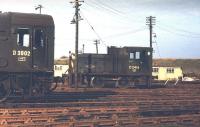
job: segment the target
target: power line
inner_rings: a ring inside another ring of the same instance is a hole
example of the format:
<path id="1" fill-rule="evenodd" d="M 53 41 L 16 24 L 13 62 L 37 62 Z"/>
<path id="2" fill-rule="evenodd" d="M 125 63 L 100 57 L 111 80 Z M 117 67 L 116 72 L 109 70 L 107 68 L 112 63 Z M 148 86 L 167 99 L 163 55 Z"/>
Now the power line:
<path id="1" fill-rule="evenodd" d="M 145 27 L 142 27 L 138 29 L 125 32 L 121 33 L 116 33 L 118 34 L 110 35 L 103 38 L 110 38 L 114 37 L 117 38 L 115 37 L 125 36 L 130 34 L 134 34 L 145 30 L 148 29 L 144 26 Z"/>
<path id="2" fill-rule="evenodd" d="M 107 46 L 104 42 L 102 38 L 100 36 L 96 31 L 89 21 L 88 20 L 84 15 L 82 11 L 81 12 L 81 13 L 83 17 L 87 23 L 91 28 L 92 30 L 103 44 L 106 48 Z"/>
<path id="3" fill-rule="evenodd" d="M 116 9 L 112 7 L 105 3 L 108 3 L 109 2 L 104 3 L 106 2 L 103 2 L 99 0 L 98 1 L 98 2 L 101 6 L 102 4 L 102 7 L 106 9 L 111 11 L 116 14 L 124 14 L 122 12 L 117 9 Z"/>
<path id="4" fill-rule="evenodd" d="M 117 4 L 115 4 L 115 2 L 111 1 L 102 2 L 101 0 L 97 0 L 99 1 L 96 0 L 96 6 L 97 5 L 98 5 L 107 10 L 117 15 L 130 20 L 133 21 L 132 17 L 131 19 L 130 16 L 131 18 L 130 13 L 127 17 L 127 12 L 122 12 L 121 10 L 114 8 L 114 5 L 117 5 L 118 3 L 119 6 L 119 2 L 117 2 Z M 137 15 L 137 18 L 134 18 L 135 23 L 136 22 L 140 22 L 139 23 L 143 22 L 143 17 L 141 18 L 140 19 Z M 129 2 L 129 5 L 131 5 L 131 2 Z M 120 2 L 120 6 L 121 8 L 121 4 Z M 110 6 L 111 4 L 112 6 Z M 124 0 L 123 1 L 124 3 Z"/>
<path id="5" fill-rule="evenodd" d="M 187 34 L 191 34 L 196 36 L 200 36 L 200 33 L 198 33 L 190 31 L 184 29 L 176 28 L 176 27 L 163 24 L 161 26 L 169 28 L 174 30 L 177 31 Z"/>
<path id="6" fill-rule="evenodd" d="M 131 21 L 133 21 L 139 23 L 142 23 L 143 21 L 143 16 L 142 18 L 138 18 L 138 15 L 137 18 L 134 18 L 134 21 L 131 17 L 130 19 L 130 15 L 127 16 L 126 14 L 128 13 L 121 12 L 121 11 L 110 6 L 106 4 L 103 4 L 105 3 L 99 1 L 97 2 L 90 0 L 92 1 L 86 2 L 86 6 L 87 5 L 91 7 L 96 9 L 94 10 L 99 10 L 100 8 L 102 13 L 102 9 L 107 12 L 111 14 L 115 14 L 113 15 L 123 17 L 118 19 L 122 20 L 122 18 L 124 22 L 125 20 L 125 19 L 129 19 L 127 20 L 126 21 L 130 22 Z"/>
<path id="7" fill-rule="evenodd" d="M 86 7 L 82 8 L 82 9 L 87 11 L 90 6 L 90 8 L 91 8 L 97 12 L 101 13 L 102 14 L 108 14 L 113 16 L 114 18 L 117 14 L 118 16 L 118 14 L 112 11 L 100 6 L 97 6 L 97 4 L 93 4 L 89 3 L 87 4 L 86 2 L 86 4 L 88 7 Z M 121 19 L 123 18 L 118 18 L 118 19 L 114 21 L 116 21 L 124 24 L 124 21 L 126 21 Z"/>
<path id="8" fill-rule="evenodd" d="M 119 11 L 104 5 L 101 1 L 96 2 L 91 0 L 91 1 L 86 2 L 88 1 L 84 2 L 86 3 L 86 5 L 93 7 L 100 8 L 98 9 L 103 9 L 113 14 L 117 15 L 121 12 Z M 92 4 L 92 5 L 91 6 L 91 4 Z"/>
<path id="9" fill-rule="evenodd" d="M 131 34 L 132 34 L 143 31 L 147 28 L 144 26 L 140 28 L 135 30 L 128 31 L 123 33 L 119 33 L 114 35 L 109 35 L 111 36 L 103 37 L 106 38 L 117 37 L 126 35 Z M 106 48 L 108 46 L 104 43 L 105 41 L 104 42 L 101 36 L 100 36 L 91 24 L 88 20 L 84 15 L 82 11 L 80 11 L 80 12 L 82 16 L 90 27 L 91 27 L 92 30 L 103 44 Z"/>
<path id="10" fill-rule="evenodd" d="M 129 19 L 132 21 L 133 19 L 130 18 L 130 14 L 128 17 L 125 15 L 123 14 L 127 14 L 122 12 L 118 9 L 114 8 L 114 6 L 109 6 L 111 5 L 115 5 L 113 1 L 112 2 L 106 1 L 107 2 L 103 2 L 100 0 L 97 1 L 97 0 L 94 1 L 92 0 L 89 2 L 92 3 L 99 7 L 99 8 L 103 8 L 104 10 L 108 10 L 107 11 L 119 16 Z M 195 35 L 200 35 L 200 33 L 197 33 L 182 29 L 174 27 L 170 27 L 176 30 L 177 31 L 183 32 L 185 33 L 189 33 Z M 144 19 L 143 18 L 140 20 L 139 21 L 137 16 L 137 21 L 140 22 L 142 22 L 140 21 Z M 94 6 L 93 4 L 92 6 Z"/>
<path id="11" fill-rule="evenodd" d="M 157 24 L 157 28 L 158 28 L 163 31 L 167 32 L 174 35 L 175 34 L 179 36 L 185 37 L 189 38 L 187 37 L 192 38 L 200 38 L 200 36 L 195 35 L 194 37 L 194 35 L 190 35 L 181 33 L 178 33 L 172 30 L 167 29 L 159 25 L 159 27 Z"/>

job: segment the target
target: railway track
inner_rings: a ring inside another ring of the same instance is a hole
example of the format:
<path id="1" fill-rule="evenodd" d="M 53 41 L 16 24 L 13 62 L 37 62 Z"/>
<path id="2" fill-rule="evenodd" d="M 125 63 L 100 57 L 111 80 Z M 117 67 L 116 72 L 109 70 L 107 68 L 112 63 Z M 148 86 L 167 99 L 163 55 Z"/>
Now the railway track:
<path id="1" fill-rule="evenodd" d="M 61 122 L 62 125 L 65 122 L 66 125 L 70 123 L 75 125 L 78 124 L 87 123 L 92 122 L 89 124 L 93 125 L 97 124 L 99 121 L 99 124 L 104 124 L 101 122 L 109 121 L 113 123 L 118 123 L 119 122 L 121 126 L 128 122 L 129 122 L 129 124 L 133 123 L 137 125 L 144 124 L 152 124 L 154 125 L 164 123 L 174 123 L 178 122 L 183 124 L 189 122 L 192 124 L 199 124 L 200 120 L 199 121 L 200 114 L 196 113 L 196 114 L 191 112 L 191 114 L 188 113 L 184 115 L 177 114 L 171 113 L 173 114 L 169 115 L 169 110 L 161 110 L 160 108 L 159 112 L 168 113 L 166 116 L 158 116 L 160 115 L 153 116 L 149 116 L 141 115 L 141 113 L 154 113 L 158 112 L 158 109 L 154 110 L 147 110 L 139 111 L 141 110 L 137 108 L 123 107 L 92 107 L 94 108 L 88 107 L 77 107 L 75 108 L 71 107 L 65 108 L 61 107 L 63 108 L 28 108 L 13 109 L 1 110 L 0 113 L 0 124 L 3 125 L 15 126 L 17 125 L 22 126 L 20 125 L 28 126 L 33 125 L 54 124 L 60 122 Z M 174 119 L 171 118 L 176 118 Z"/>
<path id="2" fill-rule="evenodd" d="M 169 116 L 149 117 L 136 116 L 134 112 L 138 110 L 136 109 L 130 109 L 128 110 L 127 108 L 109 109 L 103 108 L 105 109 L 87 110 L 82 110 L 79 112 L 72 112 L 71 110 L 67 109 L 37 109 L 27 110 L 21 109 L 22 112 L 18 113 L 14 112 L 7 113 L 0 117 L 1 121 L 0 122 L 1 126 L 42 126 L 46 125 L 51 126 L 49 125 L 76 126 L 91 126 L 89 127 L 98 126 L 121 126 L 150 125 L 152 126 L 157 124 L 162 125 L 196 125 L 196 126 L 200 124 L 200 114 L 186 115 Z M 15 114 L 14 116 L 12 115 Z"/>
<path id="3" fill-rule="evenodd" d="M 132 127 L 136 126 L 149 127 L 163 127 L 167 126 L 188 127 L 200 127 L 200 85 L 189 85 L 187 88 L 185 85 L 175 87 L 151 89 L 112 89 L 106 88 L 92 89 L 68 89 L 60 93 L 55 92 L 45 98 L 34 98 L 30 102 L 30 100 L 17 101 L 12 99 L 8 102 L 0 104 L 0 126 L 42 126 L 87 127 L 106 127 L 110 126 L 121 127 Z M 38 99 L 42 102 L 36 102 Z"/>

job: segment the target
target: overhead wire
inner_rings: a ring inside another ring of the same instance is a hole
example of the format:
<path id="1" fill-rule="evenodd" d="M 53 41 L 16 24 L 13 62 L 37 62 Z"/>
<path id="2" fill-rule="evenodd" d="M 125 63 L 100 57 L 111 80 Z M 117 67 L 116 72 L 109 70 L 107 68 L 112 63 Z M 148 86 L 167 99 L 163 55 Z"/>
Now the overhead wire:
<path id="1" fill-rule="evenodd" d="M 104 42 L 100 35 L 99 35 L 91 24 L 88 20 L 84 15 L 82 11 L 80 11 L 81 14 L 85 20 L 92 30 L 96 35 L 105 47 L 108 47 Z"/>
<path id="2" fill-rule="evenodd" d="M 97 3 L 93 0 L 90 1 L 86 3 L 89 6 L 97 9 L 97 7 L 99 11 L 100 9 L 105 11 L 106 12 L 115 16 L 119 16 L 124 18 L 119 18 L 118 22 L 120 20 L 127 21 L 128 18 L 130 20 L 127 22 L 134 21 L 133 19 L 125 14 L 119 10 L 114 8 L 114 6 L 109 6 L 109 4 L 106 4 L 101 1 L 97 1 L 99 2 Z M 171 34 L 175 34 L 179 36 L 190 38 L 200 38 L 200 33 L 193 32 L 191 31 L 178 28 L 172 26 L 168 26 L 161 24 L 162 25 L 157 24 L 155 27 L 162 31 L 163 31 L 167 32 Z M 129 34 L 134 33 L 140 32 L 140 30 L 142 31 L 142 28 L 134 31 L 130 31 L 122 33 L 118 33 L 113 35 L 109 35 L 109 36 L 103 38 L 108 38 L 122 36 Z M 156 42 L 155 41 L 156 45 L 157 51 L 159 57 L 161 57 L 161 56 L 158 43 Z M 89 26 L 94 29 L 91 25 Z M 137 19 L 138 19 L 138 17 L 136 17 Z M 136 20 L 137 23 L 138 20 L 137 20 Z M 139 21 L 140 23 L 141 21 L 141 20 Z"/>
<path id="3" fill-rule="evenodd" d="M 98 10 L 99 9 L 101 9 L 101 13 L 102 11 L 103 10 L 109 13 L 110 14 L 117 16 L 119 16 L 123 18 L 118 18 L 118 21 L 123 19 L 123 21 L 130 22 L 132 23 L 133 21 L 138 23 L 142 23 L 143 19 L 143 16 L 142 18 L 137 16 L 137 18 L 133 19 L 132 19 L 130 15 L 127 16 L 126 14 L 128 13 L 122 12 L 122 11 L 110 6 L 109 5 L 104 3 L 100 1 L 97 2 L 97 1 L 92 0 L 87 2 L 86 0 L 85 4 L 89 6 Z"/>
<path id="4" fill-rule="evenodd" d="M 128 32 L 119 33 L 112 35 L 110 35 L 106 37 L 103 38 L 107 38 L 118 37 L 122 36 L 136 33 L 143 31 L 147 29 L 145 25 L 144 27 L 139 28 L 139 29 L 127 31 Z"/>
<path id="5" fill-rule="evenodd" d="M 128 32 L 119 33 L 112 35 L 104 37 L 103 38 L 108 38 L 115 37 L 116 38 L 117 37 L 126 35 L 131 34 L 137 33 L 143 31 L 147 29 L 146 26 L 144 26 L 140 28 L 139 29 L 127 31 Z M 102 37 L 100 36 L 91 24 L 88 20 L 84 15 L 82 11 L 80 11 L 81 14 L 87 23 L 96 35 L 99 39 L 104 45 L 104 46 L 108 47 L 107 46 L 104 42 L 106 41 L 103 41 Z"/>
<path id="6" fill-rule="evenodd" d="M 137 33 L 143 31 L 147 29 L 146 26 L 144 26 L 140 28 L 135 30 L 131 30 L 126 32 L 116 34 L 105 37 L 102 38 L 107 38 L 115 37 L 116 38 L 117 37 L 126 35 L 131 34 Z M 103 43 L 105 42 L 95 29 L 94 28 L 93 24 L 92 26 L 91 24 L 85 16 L 81 10 L 80 12 L 81 14 L 85 20 L 92 30 L 96 35 L 105 47 L 108 47 L 107 44 Z"/>
<path id="7" fill-rule="evenodd" d="M 87 11 L 89 7 L 96 11 L 97 14 L 98 12 L 104 15 L 105 15 L 109 14 L 111 17 L 116 18 L 117 15 L 118 17 L 118 14 L 110 10 L 108 10 L 108 9 L 103 7 L 96 4 L 94 4 L 90 2 L 91 3 L 85 3 L 86 6 L 82 7 L 82 9 Z M 120 22 L 122 24 L 126 23 L 126 25 L 128 21 L 127 21 L 123 19 L 122 21 L 122 18 L 118 18 L 118 19 L 114 21 L 116 22 Z"/>
<path id="8" fill-rule="evenodd" d="M 90 1 L 86 1 L 85 4 L 89 6 L 94 7 L 101 9 L 103 9 L 103 10 L 113 14 L 118 15 L 120 12 L 121 14 L 121 12 L 113 8 L 107 6 L 103 3 L 100 1 L 97 2 L 92 0 Z"/>
<path id="9" fill-rule="evenodd" d="M 179 36 L 190 38 L 200 38 L 200 35 L 193 35 L 184 33 L 176 32 L 178 31 L 170 30 L 168 27 L 168 29 L 163 27 L 159 25 L 156 25 L 157 28 L 163 31 L 167 32 L 171 34 L 175 34 Z"/>
<path id="10" fill-rule="evenodd" d="M 100 0 L 96 1 L 97 0 L 92 0 L 89 2 L 86 3 L 88 4 L 92 3 L 94 5 L 99 8 L 101 8 L 107 11 L 116 15 L 121 16 L 125 18 L 125 17 L 129 19 L 129 20 L 133 20 L 129 18 L 131 17 L 126 17 L 126 15 L 124 15 L 124 13 L 117 9 L 113 7 L 109 6 L 109 4 L 104 3 Z M 161 28 L 161 29 L 165 29 L 165 30 L 169 32 L 169 31 L 181 36 L 188 36 L 190 35 L 184 35 L 187 34 L 193 34 L 191 35 L 189 36 L 191 37 L 196 38 L 200 38 L 196 36 L 200 36 L 200 33 L 197 33 L 193 32 L 178 28 L 173 27 L 169 27 L 175 30 L 176 32 L 170 30 L 166 30 L 165 28 Z M 141 20 L 139 21 L 137 16 L 137 19 L 140 23 L 141 21 Z M 109 2 L 108 0 L 107 3 Z"/>
<path id="11" fill-rule="evenodd" d="M 111 11 L 116 14 L 124 14 L 122 12 L 117 9 L 116 9 L 112 7 L 105 3 L 109 3 L 107 2 L 103 2 L 99 0 L 98 1 L 98 2 L 101 6 L 102 4 L 102 7 L 106 9 Z"/>
<path id="12" fill-rule="evenodd" d="M 198 33 L 186 30 L 185 29 L 177 28 L 176 27 L 164 24 L 159 24 L 161 23 L 157 24 L 162 27 L 165 27 L 166 29 L 166 27 L 170 29 L 172 29 L 178 32 L 180 32 L 186 34 L 192 34 L 194 36 L 195 35 L 196 36 L 200 36 L 200 33 Z"/>

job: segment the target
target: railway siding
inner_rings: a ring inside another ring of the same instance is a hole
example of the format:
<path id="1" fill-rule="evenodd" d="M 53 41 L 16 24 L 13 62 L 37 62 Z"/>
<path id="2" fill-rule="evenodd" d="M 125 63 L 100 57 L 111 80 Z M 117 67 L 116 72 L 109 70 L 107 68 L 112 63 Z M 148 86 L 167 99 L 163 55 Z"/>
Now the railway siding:
<path id="1" fill-rule="evenodd" d="M 200 90 L 198 85 L 196 86 L 188 86 L 188 90 L 184 85 L 183 87 L 167 88 L 150 89 L 150 90 L 145 89 L 88 89 L 89 93 L 87 90 L 73 91 L 60 94 L 56 93 L 48 97 L 46 101 L 38 103 L 36 102 L 32 102 L 21 103 L 12 101 L 6 104 L 11 106 L 9 107 L 4 107 L 0 108 L 0 126 L 4 126 L 17 127 L 15 126 L 26 127 L 52 126 L 65 127 L 106 127 L 110 126 L 121 127 L 134 127 L 143 126 L 149 127 L 172 126 L 188 127 L 189 126 L 196 127 L 200 127 L 200 96 L 199 94 Z M 95 94 L 95 90 L 97 90 L 99 94 L 89 97 Z M 67 99 L 71 94 L 73 98 Z M 88 97 L 83 99 L 83 96 Z M 81 98 L 77 98 L 81 95 Z M 80 91 L 82 93 L 79 95 Z"/>

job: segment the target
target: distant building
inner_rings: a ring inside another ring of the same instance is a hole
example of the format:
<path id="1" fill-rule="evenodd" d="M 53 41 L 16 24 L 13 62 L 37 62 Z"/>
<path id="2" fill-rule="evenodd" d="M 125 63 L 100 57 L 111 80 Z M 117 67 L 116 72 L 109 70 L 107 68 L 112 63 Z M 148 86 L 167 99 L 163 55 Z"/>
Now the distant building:
<path id="1" fill-rule="evenodd" d="M 183 72 L 181 67 L 153 67 L 153 71 L 152 74 L 154 78 L 154 79 L 159 80 L 173 80 L 182 79 L 183 75 Z"/>
<path id="2" fill-rule="evenodd" d="M 66 56 L 62 56 L 61 58 L 57 59 L 55 59 L 54 64 L 54 77 L 62 77 L 63 74 L 68 74 L 68 67 L 69 69 L 68 63 L 68 59 L 70 59 Z"/>
<path id="3" fill-rule="evenodd" d="M 154 59 L 153 62 L 153 67 L 181 67 L 183 71 L 183 74 L 187 76 L 188 76 L 189 73 L 189 77 L 193 77 L 195 76 L 190 76 L 191 73 L 200 78 L 200 59 Z"/>
<path id="4" fill-rule="evenodd" d="M 62 73 L 63 74 L 69 73 L 67 72 L 68 68 L 68 65 L 64 64 L 66 65 L 55 64 L 57 65 L 54 65 L 54 77 L 62 77 Z"/>

